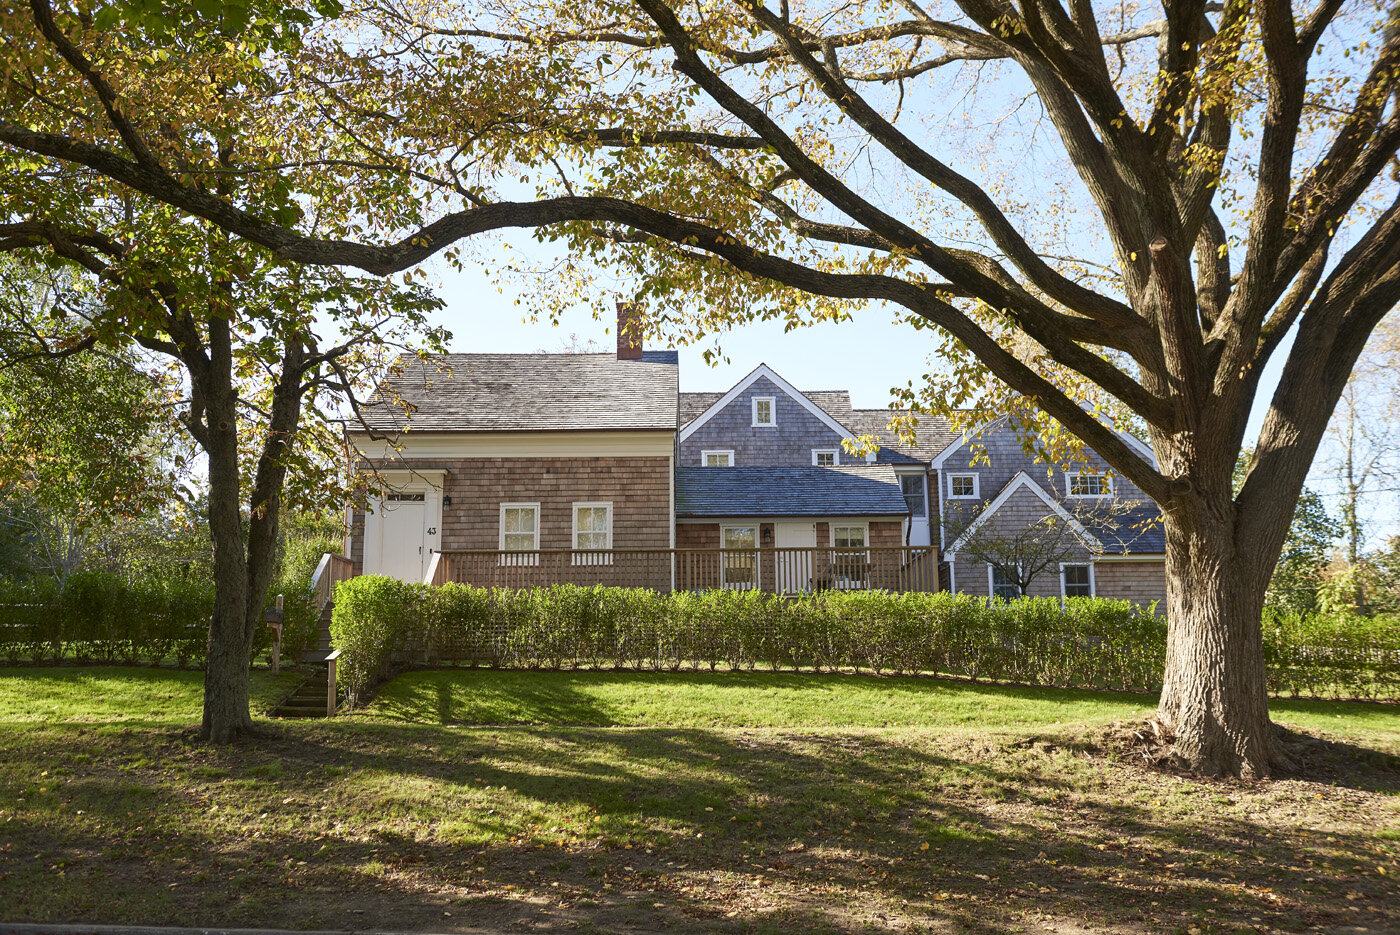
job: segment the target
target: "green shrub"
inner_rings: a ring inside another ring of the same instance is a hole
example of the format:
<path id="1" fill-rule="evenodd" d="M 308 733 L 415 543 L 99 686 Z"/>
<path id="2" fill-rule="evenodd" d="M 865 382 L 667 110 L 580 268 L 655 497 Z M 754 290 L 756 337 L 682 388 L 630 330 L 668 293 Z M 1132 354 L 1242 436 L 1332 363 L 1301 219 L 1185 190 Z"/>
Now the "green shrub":
<path id="1" fill-rule="evenodd" d="M 485 589 L 458 584 L 435 588 L 375 577 L 359 577 L 339 586 L 332 632 L 352 699 L 361 700 L 394 663 L 481 664 L 514 668 L 799 669 L 918 673 L 1069 687 L 1150 691 L 1159 689 L 1165 659 L 1166 624 L 1150 610 L 1121 601 L 1096 598 L 988 601 L 967 595 L 830 591 L 795 597 L 740 590 L 661 594 L 649 590 L 561 585 L 532 590 Z M 1343 621 L 1335 619 L 1280 617 L 1265 622 L 1265 643 L 1273 692 L 1358 697 L 1400 696 L 1400 625 L 1395 621 Z"/>
<path id="2" fill-rule="evenodd" d="M 149 578 L 131 581 L 117 574 L 84 570 L 69 575 L 61 585 L 56 579 L 0 580 L 0 653 L 9 662 L 59 663 L 68 657 L 79 662 L 136 664 L 143 661 L 155 664 L 174 658 L 178 665 L 203 664 L 212 598 L 212 586 L 178 579 Z"/>

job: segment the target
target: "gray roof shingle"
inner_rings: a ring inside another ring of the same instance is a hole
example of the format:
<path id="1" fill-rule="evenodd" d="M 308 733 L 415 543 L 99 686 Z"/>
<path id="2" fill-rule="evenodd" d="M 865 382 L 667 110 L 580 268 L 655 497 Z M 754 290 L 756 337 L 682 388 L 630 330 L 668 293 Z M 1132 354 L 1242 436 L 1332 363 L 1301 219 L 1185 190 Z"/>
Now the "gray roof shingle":
<path id="1" fill-rule="evenodd" d="M 737 516 L 907 515 L 908 511 L 894 470 L 888 465 L 830 467 L 676 468 L 676 512 L 679 517 Z"/>
<path id="2" fill-rule="evenodd" d="M 1165 552 L 1165 532 L 1162 514 L 1156 506 L 1149 502 L 1143 502 L 1109 511 L 1110 515 L 1102 519 L 1078 516 L 1086 529 L 1102 543 L 1106 555 L 1123 554 L 1152 554 Z"/>
<path id="3" fill-rule="evenodd" d="M 445 354 L 422 360 L 404 356 L 365 409 L 367 424 L 379 431 L 498 431 L 639 429 L 673 429 L 677 428 L 678 356 L 675 351 L 645 351 L 641 360 L 618 360 L 615 354 Z M 403 407 L 391 402 L 394 394 L 410 405 L 411 416 L 406 421 Z"/>
<path id="4" fill-rule="evenodd" d="M 859 409 L 852 411 L 846 424 L 857 435 L 873 435 L 881 446 L 876 460 L 884 462 L 930 461 L 961 437 L 959 433 L 952 430 L 944 417 L 925 414 L 918 415 L 914 445 L 906 444 L 888 425 L 892 417 L 909 414 L 909 410 L 885 409 Z"/>

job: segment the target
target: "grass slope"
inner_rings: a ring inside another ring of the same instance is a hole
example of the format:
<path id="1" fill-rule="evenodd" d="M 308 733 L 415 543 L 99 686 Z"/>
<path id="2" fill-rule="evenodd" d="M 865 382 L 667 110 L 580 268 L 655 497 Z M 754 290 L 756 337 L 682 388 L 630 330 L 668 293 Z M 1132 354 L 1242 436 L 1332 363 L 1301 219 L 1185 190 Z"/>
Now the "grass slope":
<path id="1" fill-rule="evenodd" d="M 779 932 L 1139 932 L 1384 931 L 1400 913 L 1400 742 L 1394 709 L 1351 705 L 1284 706 L 1287 721 L 1322 724 L 1338 742 L 1309 752 L 1319 779 L 1263 783 L 1207 783 L 1143 770 L 1105 745 L 1103 724 L 1147 709 L 1143 696 L 1083 695 L 913 680 L 740 675 L 676 677 L 628 674 L 421 673 L 388 687 L 372 710 L 331 722 L 265 723 L 266 736 L 221 750 L 199 746 L 184 725 L 199 717 L 187 673 L 106 672 L 97 683 L 37 670 L 0 672 L 0 920 L 338 929 Z M 467 726 L 472 720 L 549 722 L 545 725 Z M 40 701 L 65 692 L 85 701 Z"/>

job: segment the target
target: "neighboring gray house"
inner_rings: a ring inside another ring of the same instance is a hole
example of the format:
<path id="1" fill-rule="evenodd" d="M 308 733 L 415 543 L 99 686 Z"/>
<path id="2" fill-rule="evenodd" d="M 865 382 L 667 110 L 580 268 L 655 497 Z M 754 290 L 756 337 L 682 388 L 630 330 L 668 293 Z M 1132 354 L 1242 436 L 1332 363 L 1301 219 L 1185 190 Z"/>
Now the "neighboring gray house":
<path id="1" fill-rule="evenodd" d="M 368 513 L 353 513 L 347 554 L 366 573 L 389 573 L 405 579 L 525 585 L 569 581 L 669 588 L 756 587 L 786 592 L 836 586 L 995 593 L 1000 582 L 957 541 L 946 541 L 944 519 L 961 513 L 981 527 L 1030 522 L 1053 511 L 1084 517 L 1083 504 L 1114 504 L 1115 523 L 1081 522 L 1083 547 L 1058 575 L 1034 582 L 1032 594 L 1096 594 L 1148 601 L 1163 597 L 1162 540 L 1156 512 L 1127 481 L 1094 472 L 1069 474 L 1030 462 L 1011 431 L 995 423 L 972 439 L 953 432 L 939 419 L 920 417 L 917 444 L 906 444 L 888 428 L 893 410 L 854 409 L 845 390 L 800 391 L 764 364 L 723 393 L 680 393 L 675 352 L 647 352 L 628 338 L 627 311 L 620 308 L 617 354 L 450 355 L 425 362 L 410 359 L 387 381 L 368 417 L 373 433 L 348 432 L 363 467 L 375 466 L 387 488 Z M 873 435 L 879 449 L 856 457 L 842 444 Z"/>

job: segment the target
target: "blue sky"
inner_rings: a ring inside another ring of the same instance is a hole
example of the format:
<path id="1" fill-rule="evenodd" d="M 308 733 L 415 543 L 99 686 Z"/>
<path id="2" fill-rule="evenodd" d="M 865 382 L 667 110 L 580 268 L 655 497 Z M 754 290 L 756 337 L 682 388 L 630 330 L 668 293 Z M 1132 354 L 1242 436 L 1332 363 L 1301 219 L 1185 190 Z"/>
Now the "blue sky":
<path id="1" fill-rule="evenodd" d="M 892 312 L 872 305 L 848 322 L 822 325 L 784 333 L 782 323 L 754 323 L 732 330 L 719 341 L 729 361 L 712 367 L 701 357 L 704 346 L 676 347 L 680 355 L 680 378 L 683 391 L 726 390 L 760 363 L 766 363 L 802 390 L 849 389 L 856 408 L 884 408 L 891 404 L 891 387 L 915 380 L 930 370 L 935 338 L 894 320 Z M 609 351 L 616 345 L 612 330 L 616 314 L 610 297 L 579 306 L 556 326 L 547 321 L 528 322 L 517 290 L 498 291 L 496 278 L 484 267 L 471 267 L 459 272 L 438 269 L 439 293 L 447 304 L 436 320 L 454 333 L 449 349 L 459 352 L 526 352 L 562 350 L 574 334 L 581 341 L 592 340 Z M 1379 546 L 1383 537 L 1400 534 L 1395 495 L 1388 493 L 1371 502 L 1378 508 L 1371 516 L 1371 544 Z M 543 261 L 547 253 L 528 232 L 513 232 L 497 247 L 495 260 L 517 257 Z M 1277 382 L 1285 346 L 1268 367 L 1250 425 L 1249 439 L 1256 436 L 1265 406 Z M 1338 505 L 1337 486 L 1330 478 L 1317 475 L 1309 482 L 1335 514 Z"/>

